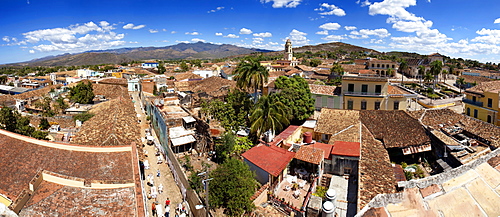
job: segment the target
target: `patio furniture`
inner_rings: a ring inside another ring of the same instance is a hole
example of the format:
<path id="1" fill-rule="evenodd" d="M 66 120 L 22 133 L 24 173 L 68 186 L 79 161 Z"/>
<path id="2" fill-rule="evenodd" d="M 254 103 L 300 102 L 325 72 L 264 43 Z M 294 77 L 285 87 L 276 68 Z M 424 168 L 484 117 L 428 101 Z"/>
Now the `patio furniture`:
<path id="1" fill-rule="evenodd" d="M 299 184 L 299 188 L 304 188 L 304 187 L 306 183 L 306 181 L 304 180 L 298 183 Z"/>
<path id="2" fill-rule="evenodd" d="M 289 175 L 287 176 L 287 180 L 289 183 L 293 183 L 297 182 L 297 176 L 293 176 Z"/>
<path id="3" fill-rule="evenodd" d="M 144 169 L 150 169 L 149 161 L 147 160 L 145 160 L 143 164 L 144 165 Z"/>
<path id="4" fill-rule="evenodd" d="M 156 198 L 158 193 L 157 190 L 158 189 L 154 186 L 152 187 L 151 188 L 151 196 L 152 198 Z"/>
<path id="5" fill-rule="evenodd" d="M 286 185 L 284 190 L 287 191 L 289 191 L 291 189 L 289 185 Z"/>
<path id="6" fill-rule="evenodd" d="M 300 190 L 297 190 L 293 192 L 293 196 L 297 198 L 298 197 L 300 196 Z"/>

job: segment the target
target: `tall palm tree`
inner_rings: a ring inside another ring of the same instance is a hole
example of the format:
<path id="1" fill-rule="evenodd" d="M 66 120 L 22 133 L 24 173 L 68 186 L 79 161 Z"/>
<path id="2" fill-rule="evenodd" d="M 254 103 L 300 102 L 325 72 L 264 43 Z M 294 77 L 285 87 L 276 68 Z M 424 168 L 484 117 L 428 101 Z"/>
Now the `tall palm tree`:
<path id="1" fill-rule="evenodd" d="M 418 74 L 420 78 L 420 85 L 422 85 L 422 78 L 425 74 L 425 66 L 421 65 L 419 66 L 418 67 Z"/>
<path id="2" fill-rule="evenodd" d="M 427 83 L 434 80 L 435 77 L 432 73 L 428 72 L 426 74 L 425 72 L 424 78 L 424 82 Z"/>
<path id="3" fill-rule="evenodd" d="M 449 71 L 448 70 L 443 70 L 442 72 L 444 81 L 445 83 L 447 79 L 447 75 L 449 74 Z"/>
<path id="4" fill-rule="evenodd" d="M 284 104 L 276 100 L 271 96 L 262 96 L 259 100 L 257 104 L 250 117 L 251 127 L 250 125 L 251 132 L 255 134 L 259 139 L 263 133 L 269 130 L 273 133 L 282 129 L 289 124 L 289 120 L 287 117 L 285 108 Z"/>
<path id="5" fill-rule="evenodd" d="M 463 86 L 465 83 L 465 79 L 463 77 L 459 77 L 456 82 L 458 85 L 460 90 L 460 94 L 461 93 Z"/>
<path id="6" fill-rule="evenodd" d="M 404 74 L 407 70 L 409 67 L 406 61 L 407 60 L 402 60 L 399 67 L 399 70 L 402 76 L 402 82 L 401 82 L 403 85 Z"/>
<path id="7" fill-rule="evenodd" d="M 261 92 L 266 82 L 267 84 L 269 74 L 268 70 L 257 61 L 253 59 L 249 59 L 240 63 L 235 71 L 237 74 L 235 78 L 237 82 L 237 86 L 240 88 L 247 89 L 247 90 L 252 89 L 254 90 L 254 103 L 258 102 L 257 101 L 257 93 L 260 88 Z"/>
<path id="8" fill-rule="evenodd" d="M 434 76 L 434 87 L 436 87 L 436 80 L 441 72 L 442 71 L 443 63 L 441 61 L 437 60 L 434 61 L 430 63 L 431 68 L 430 71 Z"/>
<path id="9" fill-rule="evenodd" d="M 388 70 L 387 68 L 386 75 L 392 77 L 394 73 L 394 69 L 390 68 Z"/>

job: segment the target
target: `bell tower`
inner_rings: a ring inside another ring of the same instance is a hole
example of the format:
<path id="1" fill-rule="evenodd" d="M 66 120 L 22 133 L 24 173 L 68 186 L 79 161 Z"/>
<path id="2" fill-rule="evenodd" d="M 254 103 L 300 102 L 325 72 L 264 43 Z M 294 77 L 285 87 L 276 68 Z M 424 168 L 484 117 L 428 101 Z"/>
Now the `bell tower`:
<path id="1" fill-rule="evenodd" d="M 289 40 L 288 38 L 285 44 L 284 59 L 290 61 L 294 60 L 293 59 L 293 57 L 292 44 L 290 38 Z"/>

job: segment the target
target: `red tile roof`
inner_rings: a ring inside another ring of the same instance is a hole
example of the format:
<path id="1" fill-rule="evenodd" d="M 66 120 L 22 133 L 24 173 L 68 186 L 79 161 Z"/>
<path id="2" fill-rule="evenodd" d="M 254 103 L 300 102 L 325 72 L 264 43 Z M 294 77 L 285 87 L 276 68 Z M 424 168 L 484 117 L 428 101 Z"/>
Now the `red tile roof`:
<path id="1" fill-rule="evenodd" d="M 291 136 L 300 126 L 290 125 L 288 128 L 283 131 L 273 139 L 273 142 L 276 142 L 275 145 L 278 141 L 283 140 L 284 140 Z"/>
<path id="2" fill-rule="evenodd" d="M 269 146 L 263 144 L 259 144 L 242 154 L 243 157 L 252 163 L 270 174 L 274 176 L 278 176 L 285 168 L 295 155 L 295 153 L 286 150 L 273 145 Z"/>
<path id="3" fill-rule="evenodd" d="M 348 156 L 355 157 L 359 157 L 360 155 L 360 143 L 358 142 L 351 142 L 339 141 L 335 141 L 334 144 L 333 148 L 331 152 L 332 155 Z"/>
<path id="4" fill-rule="evenodd" d="M 322 149 L 324 152 L 324 159 L 331 159 L 331 154 L 330 154 L 332 150 L 333 146 L 332 144 L 328 144 L 316 142 L 316 143 L 309 145 L 310 147 L 319 148 L 317 149 Z"/>
<path id="5" fill-rule="evenodd" d="M 320 164 L 324 157 L 324 152 L 322 149 L 313 147 L 314 146 L 302 146 L 297 152 L 295 155 L 295 158 L 299 160 L 318 165 L 319 164 Z"/>

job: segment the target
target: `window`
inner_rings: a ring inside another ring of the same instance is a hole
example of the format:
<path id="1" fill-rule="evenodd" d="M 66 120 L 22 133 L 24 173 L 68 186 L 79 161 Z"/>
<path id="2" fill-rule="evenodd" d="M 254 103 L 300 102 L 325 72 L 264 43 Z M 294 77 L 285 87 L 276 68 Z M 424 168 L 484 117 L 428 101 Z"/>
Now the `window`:
<path id="1" fill-rule="evenodd" d="M 399 110 L 399 101 L 394 101 L 394 109 L 392 110 Z"/>
<path id="2" fill-rule="evenodd" d="M 470 108 L 467 108 L 466 113 L 469 117 L 470 115 Z"/>
<path id="3" fill-rule="evenodd" d="M 327 143 L 329 140 L 329 135 L 327 134 L 322 134 L 322 140 L 326 141 Z"/>
<path id="4" fill-rule="evenodd" d="M 381 93 L 382 85 L 376 85 L 375 88 L 375 92 L 379 94 Z"/>
<path id="5" fill-rule="evenodd" d="M 366 101 L 362 101 L 361 104 L 361 110 L 366 110 L 367 101 L 366 103 Z"/>
<path id="6" fill-rule="evenodd" d="M 476 102 L 476 97 L 474 95 L 472 100 L 474 101 L 472 102 Z"/>
<path id="7" fill-rule="evenodd" d="M 487 123 L 492 123 L 492 119 L 491 115 L 488 115 L 487 118 Z"/>
<path id="8" fill-rule="evenodd" d="M 380 102 L 378 101 L 376 101 L 374 105 L 374 109 L 376 110 L 380 110 Z"/>
<path id="9" fill-rule="evenodd" d="M 348 110 L 352 110 L 353 108 L 353 101 L 351 100 L 350 99 L 347 103 L 347 108 Z"/>
<path id="10" fill-rule="evenodd" d="M 477 118 L 478 116 L 478 110 L 476 109 L 474 109 L 474 118 Z"/>
<path id="11" fill-rule="evenodd" d="M 362 93 L 367 93 L 368 91 L 368 85 L 363 84 L 362 87 L 362 91 L 361 89 Z"/>
<path id="12" fill-rule="evenodd" d="M 491 98 L 488 98 L 488 103 L 487 107 L 491 107 L 490 108 L 492 107 L 492 102 L 493 102 Z"/>
<path id="13" fill-rule="evenodd" d="M 348 92 L 354 92 L 354 84 L 348 84 Z"/>
<path id="14" fill-rule="evenodd" d="M 346 175 L 351 174 L 352 169 L 350 168 L 344 168 L 344 174 Z"/>

